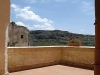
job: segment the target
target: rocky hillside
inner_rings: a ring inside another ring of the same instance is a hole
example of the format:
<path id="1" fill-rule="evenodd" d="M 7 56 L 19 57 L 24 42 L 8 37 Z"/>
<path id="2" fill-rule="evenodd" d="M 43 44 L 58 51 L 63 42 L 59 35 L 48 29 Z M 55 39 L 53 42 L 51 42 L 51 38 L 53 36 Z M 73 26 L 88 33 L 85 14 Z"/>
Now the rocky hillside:
<path id="1" fill-rule="evenodd" d="M 55 31 L 41 30 L 38 30 L 34 31 L 30 31 L 29 36 L 29 44 L 32 46 L 54 46 L 63 45 L 67 45 L 67 41 L 66 38 L 72 38 L 72 36 L 76 36 L 78 38 L 82 38 L 82 39 L 81 42 L 82 40 L 82 45 L 85 46 L 94 46 L 95 45 L 94 40 L 95 42 L 95 36 L 93 35 L 89 35 L 77 34 L 66 31 L 54 30 Z"/>

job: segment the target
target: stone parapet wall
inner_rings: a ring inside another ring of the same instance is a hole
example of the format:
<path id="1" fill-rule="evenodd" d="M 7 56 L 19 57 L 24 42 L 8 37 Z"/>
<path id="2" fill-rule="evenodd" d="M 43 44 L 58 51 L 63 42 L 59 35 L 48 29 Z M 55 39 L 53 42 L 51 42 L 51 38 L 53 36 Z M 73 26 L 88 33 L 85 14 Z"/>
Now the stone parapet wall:
<path id="1" fill-rule="evenodd" d="M 63 49 L 62 53 L 63 51 L 62 56 L 62 64 L 67 65 L 75 66 L 80 67 L 91 69 L 95 68 L 94 67 L 93 62 L 94 64 L 94 50 L 96 49 L 92 48 L 86 48 L 72 47 L 66 47 L 68 48 L 63 48 Z"/>
<path id="2" fill-rule="evenodd" d="M 88 69 L 92 68 L 93 70 L 93 64 L 92 64 L 94 61 L 94 49 L 96 48 L 82 47 L 76 47 L 60 46 L 53 47 L 49 46 L 44 46 L 46 47 L 25 47 L 27 48 L 23 47 L 24 48 L 18 47 L 19 48 L 15 47 L 17 48 L 12 47 L 14 48 L 8 48 L 8 63 L 9 61 L 8 66 L 9 72 L 19 71 L 24 70 L 36 68 L 41 67 L 52 65 L 61 64 L 65 65 L 69 65 L 79 67 L 90 68 Z"/>
<path id="3" fill-rule="evenodd" d="M 9 63 L 8 64 L 9 72 L 18 71 L 28 69 L 36 68 L 45 66 L 59 64 L 59 63 L 61 59 L 61 51 L 59 47 L 43 47 L 41 48 L 8 48 L 8 56 L 9 58 L 8 59 Z"/>

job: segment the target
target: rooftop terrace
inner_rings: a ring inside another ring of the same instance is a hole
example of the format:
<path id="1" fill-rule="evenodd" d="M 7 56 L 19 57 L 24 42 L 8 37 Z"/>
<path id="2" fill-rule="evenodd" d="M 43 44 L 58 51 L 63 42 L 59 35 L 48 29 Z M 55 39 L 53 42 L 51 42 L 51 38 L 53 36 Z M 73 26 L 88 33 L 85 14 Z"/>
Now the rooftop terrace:
<path id="1" fill-rule="evenodd" d="M 51 66 L 40 68 L 34 69 L 22 71 L 10 73 L 9 75 L 94 75 L 94 71 L 92 70 L 83 69 L 79 68 L 72 67 L 59 65 L 53 65 L 55 66 Z"/>
<path id="2" fill-rule="evenodd" d="M 85 47 L 79 46 L 81 47 L 67 46 L 43 46 L 39 47 L 41 46 L 37 46 L 35 47 L 8 47 L 8 70 L 10 73 L 10 75 L 87 75 L 91 74 L 89 75 L 94 75 L 94 73 L 93 68 L 94 70 L 94 65 L 92 64 L 94 61 L 94 52 L 95 48 L 93 47 Z M 75 66 L 73 67 L 68 67 L 70 66 Z M 76 67 L 80 67 L 81 68 L 76 68 Z M 67 66 L 62 66 L 65 65 Z M 86 69 L 81 69 L 84 68 Z M 89 70 L 90 69 L 92 70 Z"/>

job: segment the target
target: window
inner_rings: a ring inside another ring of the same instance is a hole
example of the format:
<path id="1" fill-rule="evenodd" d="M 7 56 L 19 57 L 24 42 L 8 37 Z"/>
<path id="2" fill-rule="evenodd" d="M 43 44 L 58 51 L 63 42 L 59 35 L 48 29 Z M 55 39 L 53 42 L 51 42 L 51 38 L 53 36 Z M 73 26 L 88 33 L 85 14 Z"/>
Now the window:
<path id="1" fill-rule="evenodd" d="M 21 39 L 23 39 L 23 35 L 21 35 Z"/>

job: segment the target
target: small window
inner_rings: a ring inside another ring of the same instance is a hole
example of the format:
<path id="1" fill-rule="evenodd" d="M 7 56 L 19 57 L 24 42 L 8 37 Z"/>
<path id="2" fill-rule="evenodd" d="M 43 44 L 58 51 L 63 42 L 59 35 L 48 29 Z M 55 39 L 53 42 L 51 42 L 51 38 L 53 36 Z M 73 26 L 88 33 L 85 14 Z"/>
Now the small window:
<path id="1" fill-rule="evenodd" d="M 23 35 L 21 35 L 21 39 L 23 39 Z"/>

